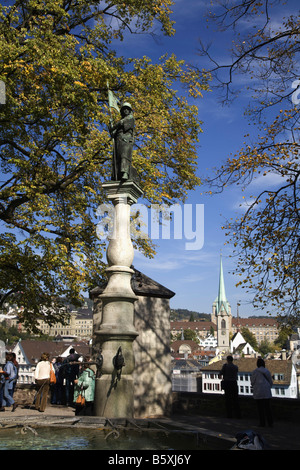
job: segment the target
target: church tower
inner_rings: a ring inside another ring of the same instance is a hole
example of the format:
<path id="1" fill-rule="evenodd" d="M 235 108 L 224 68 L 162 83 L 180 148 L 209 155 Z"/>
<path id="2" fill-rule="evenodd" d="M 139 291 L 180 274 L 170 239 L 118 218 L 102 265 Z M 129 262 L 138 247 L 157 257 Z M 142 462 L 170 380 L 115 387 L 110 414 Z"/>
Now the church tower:
<path id="1" fill-rule="evenodd" d="M 217 348 L 221 351 L 229 351 L 230 347 L 230 341 L 229 336 L 232 329 L 232 322 L 231 307 L 226 297 L 222 262 L 222 258 L 221 256 L 220 261 L 219 285 L 218 296 L 213 304 L 212 321 L 216 322 L 217 328 Z"/>

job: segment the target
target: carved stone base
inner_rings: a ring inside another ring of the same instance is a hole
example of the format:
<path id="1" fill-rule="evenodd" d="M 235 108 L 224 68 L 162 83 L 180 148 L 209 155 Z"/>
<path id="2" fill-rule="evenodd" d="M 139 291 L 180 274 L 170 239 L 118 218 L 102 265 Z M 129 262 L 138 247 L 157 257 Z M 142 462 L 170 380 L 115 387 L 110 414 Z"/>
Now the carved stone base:
<path id="1" fill-rule="evenodd" d="M 94 412 L 97 416 L 116 417 L 133 417 L 133 383 L 132 374 L 134 370 L 134 357 L 132 344 L 138 334 L 134 327 L 134 303 L 137 299 L 131 287 L 131 277 L 134 271 L 131 269 L 134 253 L 130 235 L 130 207 L 142 193 L 140 188 L 134 181 L 127 181 L 123 183 L 117 182 L 108 182 L 103 185 L 109 199 L 113 203 L 115 210 L 114 231 L 107 250 L 108 272 L 108 284 L 100 296 L 102 303 L 102 318 L 100 326 L 94 333 L 96 348 L 101 351 L 103 357 L 102 376 L 96 382 Z M 124 359 L 124 364 L 118 369 L 115 364 L 115 359 L 119 349 Z"/>

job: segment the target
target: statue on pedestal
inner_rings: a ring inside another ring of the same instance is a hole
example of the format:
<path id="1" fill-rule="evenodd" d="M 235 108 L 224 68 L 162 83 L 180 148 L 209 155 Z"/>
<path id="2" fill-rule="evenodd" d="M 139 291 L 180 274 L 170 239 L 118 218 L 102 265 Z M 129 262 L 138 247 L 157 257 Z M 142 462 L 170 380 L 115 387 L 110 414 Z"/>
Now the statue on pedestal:
<path id="1" fill-rule="evenodd" d="M 112 181 L 106 181 L 101 185 L 107 197 L 114 205 L 114 232 L 109 241 L 106 254 L 108 266 L 106 270 L 108 278 L 108 283 L 99 297 L 101 301 L 101 320 L 98 316 L 94 330 L 93 348 L 97 353 L 99 368 L 101 367 L 101 376 L 97 377 L 95 385 L 94 412 L 96 416 L 119 418 L 132 418 L 134 411 L 134 385 L 133 374 L 135 366 L 135 358 L 132 344 L 138 335 L 134 325 L 134 304 L 137 298 L 131 287 L 131 277 L 134 272 L 131 268 L 134 256 L 134 251 L 130 231 L 130 208 L 144 192 L 133 178 L 134 170 L 131 164 L 134 139 L 134 130 L 135 122 L 130 104 L 126 102 L 119 109 L 118 102 L 108 87 L 109 108 L 113 108 L 121 114 L 121 119 L 114 124 L 111 116 L 109 131 L 114 143 Z"/>
<path id="2" fill-rule="evenodd" d="M 111 135 L 114 140 L 113 165 L 112 172 L 112 180 L 118 181 L 127 180 L 130 178 L 130 174 L 132 158 L 132 154 L 134 139 L 134 132 L 135 122 L 130 103 L 125 102 L 121 107 L 120 111 L 121 115 L 121 119 L 115 125 L 110 125 L 109 130 Z"/>

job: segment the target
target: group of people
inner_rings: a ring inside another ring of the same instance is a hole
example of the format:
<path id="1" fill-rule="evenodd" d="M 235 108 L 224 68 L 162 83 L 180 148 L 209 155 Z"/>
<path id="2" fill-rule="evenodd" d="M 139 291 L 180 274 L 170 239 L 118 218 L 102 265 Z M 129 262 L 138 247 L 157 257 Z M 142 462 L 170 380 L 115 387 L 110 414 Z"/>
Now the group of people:
<path id="1" fill-rule="evenodd" d="M 45 411 L 48 400 L 49 390 L 51 390 L 51 403 L 60 405 L 64 401 L 66 405 L 75 406 L 75 414 L 92 415 L 95 388 L 96 368 L 89 356 L 84 358 L 79 356 L 72 347 L 67 358 L 58 357 L 50 362 L 50 356 L 47 352 L 42 354 L 36 368 L 34 377 L 38 388 L 34 403 L 36 409 L 41 412 Z M 251 373 L 251 384 L 253 391 L 253 397 L 257 404 L 260 427 L 265 425 L 267 421 L 268 426 L 273 426 L 273 420 L 270 403 L 272 397 L 271 390 L 273 383 L 271 373 L 265 366 L 264 360 L 260 358 L 257 361 L 257 368 Z M 222 379 L 221 386 L 225 393 L 225 403 L 228 418 L 241 417 L 238 395 L 237 379 L 238 375 L 238 368 L 233 362 L 233 356 L 227 356 L 227 360 L 220 372 Z M 5 407 L 11 407 L 14 412 L 18 406 L 13 397 L 18 375 L 18 364 L 14 353 L 6 352 L 6 365 L 0 371 L 0 411 L 5 411 Z M 76 403 L 79 395 L 84 397 L 84 403 Z"/>
<path id="2" fill-rule="evenodd" d="M 51 390 L 51 403 L 60 405 L 64 403 L 68 406 L 75 406 L 75 414 L 91 415 L 93 406 L 94 396 L 96 371 L 90 363 L 90 357 L 82 357 L 75 352 L 74 348 L 70 348 L 68 357 L 64 359 L 61 357 L 54 359 L 50 362 L 49 354 L 46 353 L 42 354 L 41 359 L 38 363 L 35 372 L 35 379 L 36 383 L 39 387 L 35 398 L 35 408 L 41 412 L 45 411 L 48 399 L 49 389 Z M 84 397 L 84 404 L 76 404 L 79 393 Z M 51 370 L 55 376 L 54 382 L 51 378 Z"/>
<path id="3" fill-rule="evenodd" d="M 4 369 L 0 369 L 0 410 L 1 412 L 5 411 L 5 407 L 10 407 L 13 409 L 10 411 L 14 412 L 17 407 L 18 406 L 13 397 L 15 389 L 18 376 L 18 365 L 15 353 L 6 352 L 6 362 L 3 368 Z"/>
<path id="4" fill-rule="evenodd" d="M 58 357 L 51 360 L 49 353 L 43 353 L 37 365 L 34 373 L 34 377 L 37 387 L 37 391 L 34 400 L 35 409 L 41 412 L 45 411 L 48 401 L 49 391 L 51 392 L 51 404 L 64 404 L 75 407 L 75 414 L 92 414 L 92 410 L 94 397 L 96 370 L 93 364 L 90 364 L 90 357 L 83 357 L 76 353 L 72 347 L 67 358 Z M 0 411 L 5 411 L 6 408 L 11 407 L 14 412 L 18 406 L 13 397 L 18 375 L 18 365 L 14 353 L 6 353 L 6 364 L 0 371 Z M 79 394 L 84 397 L 84 404 L 75 404 Z"/>
<path id="5" fill-rule="evenodd" d="M 267 423 L 271 428 L 273 425 L 273 418 L 270 403 L 272 396 L 271 390 L 273 383 L 272 377 L 270 371 L 265 367 L 265 363 L 262 358 L 258 358 L 257 363 L 257 368 L 251 373 L 251 384 L 253 392 L 253 397 L 257 404 L 259 420 L 259 426 L 264 427 Z M 236 418 L 240 418 L 241 414 L 238 397 L 238 387 L 237 383 L 238 371 L 238 367 L 233 362 L 233 356 L 227 356 L 227 361 L 223 366 L 221 370 L 220 375 L 222 378 L 221 386 L 225 393 L 225 403 L 228 418 L 232 418 L 234 414 Z"/>

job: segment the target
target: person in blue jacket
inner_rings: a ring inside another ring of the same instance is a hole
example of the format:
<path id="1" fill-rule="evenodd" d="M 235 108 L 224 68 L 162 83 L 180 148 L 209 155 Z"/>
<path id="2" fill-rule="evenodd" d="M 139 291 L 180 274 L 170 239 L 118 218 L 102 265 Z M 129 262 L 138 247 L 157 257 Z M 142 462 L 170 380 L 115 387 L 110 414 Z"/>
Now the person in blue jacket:
<path id="1" fill-rule="evenodd" d="M 13 362 L 13 355 L 10 353 L 6 353 L 6 363 L 3 369 L 2 374 L 5 380 L 3 390 L 3 396 L 0 411 L 5 411 L 5 406 L 12 407 L 12 411 L 14 412 L 18 405 L 14 400 L 13 397 L 14 381 L 17 375 L 17 370 Z"/>

